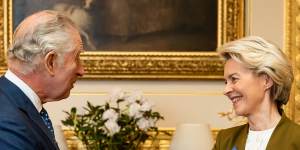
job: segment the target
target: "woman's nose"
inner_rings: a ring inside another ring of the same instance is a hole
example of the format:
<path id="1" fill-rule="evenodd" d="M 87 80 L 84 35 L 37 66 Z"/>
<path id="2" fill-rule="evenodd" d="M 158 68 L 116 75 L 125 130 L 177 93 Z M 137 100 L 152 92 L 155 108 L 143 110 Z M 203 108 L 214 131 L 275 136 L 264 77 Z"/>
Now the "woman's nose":
<path id="1" fill-rule="evenodd" d="M 225 86 L 223 93 L 223 94 L 227 96 L 232 90 L 232 88 L 231 84 L 228 84 L 228 82 Z"/>

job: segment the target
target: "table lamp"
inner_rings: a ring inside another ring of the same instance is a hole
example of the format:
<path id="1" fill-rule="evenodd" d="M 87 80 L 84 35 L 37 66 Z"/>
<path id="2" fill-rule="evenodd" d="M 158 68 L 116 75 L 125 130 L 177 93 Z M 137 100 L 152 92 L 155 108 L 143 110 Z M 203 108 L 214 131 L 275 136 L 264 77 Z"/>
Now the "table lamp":
<path id="1" fill-rule="evenodd" d="M 176 127 L 176 130 L 171 142 L 170 149 L 171 150 L 211 150 L 213 145 L 212 134 L 208 124 L 181 124 Z"/>

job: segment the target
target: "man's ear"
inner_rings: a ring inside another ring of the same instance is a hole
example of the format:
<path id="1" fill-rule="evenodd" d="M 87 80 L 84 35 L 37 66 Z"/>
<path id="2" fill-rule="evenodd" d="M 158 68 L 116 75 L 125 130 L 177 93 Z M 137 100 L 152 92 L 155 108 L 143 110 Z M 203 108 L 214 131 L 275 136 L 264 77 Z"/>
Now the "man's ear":
<path id="1" fill-rule="evenodd" d="M 55 72 L 54 69 L 56 64 L 55 63 L 57 58 L 58 58 L 56 53 L 53 51 L 49 51 L 51 52 L 48 52 L 44 58 L 44 64 L 45 68 L 51 76 L 53 76 Z"/>

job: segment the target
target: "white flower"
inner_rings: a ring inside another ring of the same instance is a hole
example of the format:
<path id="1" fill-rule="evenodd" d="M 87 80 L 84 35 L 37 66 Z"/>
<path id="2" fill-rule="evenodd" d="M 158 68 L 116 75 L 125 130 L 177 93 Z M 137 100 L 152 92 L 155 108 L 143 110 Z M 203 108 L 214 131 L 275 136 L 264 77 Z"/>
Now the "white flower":
<path id="1" fill-rule="evenodd" d="M 115 102 L 120 99 L 124 99 L 125 98 L 125 94 L 123 90 L 120 88 L 116 88 L 112 90 L 109 95 L 109 99 L 110 101 Z"/>
<path id="2" fill-rule="evenodd" d="M 102 118 L 103 120 L 107 120 L 116 121 L 118 118 L 118 113 L 113 109 L 110 109 L 106 110 L 103 114 Z"/>
<path id="3" fill-rule="evenodd" d="M 109 120 L 104 123 L 106 124 L 104 124 L 107 130 L 106 130 L 109 135 L 111 136 L 120 131 L 120 126 L 116 123 L 118 122 L 111 120 Z"/>
<path id="4" fill-rule="evenodd" d="M 140 108 L 142 107 L 137 103 L 133 103 L 129 105 L 129 116 L 131 117 L 138 118 L 142 117 L 142 114 Z"/>
<path id="5" fill-rule="evenodd" d="M 155 125 L 155 121 L 153 119 L 149 118 L 150 119 L 142 118 L 138 120 L 137 124 L 139 128 L 143 130 L 147 130 L 148 128 L 156 126 Z"/>
<path id="6" fill-rule="evenodd" d="M 141 101 L 140 99 L 141 103 L 143 103 L 148 100 L 147 99 L 146 97 L 142 97 Z"/>
<path id="7" fill-rule="evenodd" d="M 151 118 L 149 118 L 148 121 L 149 121 L 149 125 L 150 127 L 154 127 L 155 125 L 156 120 L 155 120 Z"/>
<path id="8" fill-rule="evenodd" d="M 132 92 L 129 96 L 125 98 L 126 100 L 129 104 L 135 103 L 136 101 L 140 101 L 144 99 L 143 94 L 143 92 L 139 90 L 138 91 Z"/>
<path id="9" fill-rule="evenodd" d="M 141 106 L 141 111 L 150 111 L 152 108 L 153 104 L 148 101 L 144 101 Z"/>
<path id="10" fill-rule="evenodd" d="M 135 103 L 136 103 L 136 98 L 130 95 L 124 99 L 130 104 Z"/>

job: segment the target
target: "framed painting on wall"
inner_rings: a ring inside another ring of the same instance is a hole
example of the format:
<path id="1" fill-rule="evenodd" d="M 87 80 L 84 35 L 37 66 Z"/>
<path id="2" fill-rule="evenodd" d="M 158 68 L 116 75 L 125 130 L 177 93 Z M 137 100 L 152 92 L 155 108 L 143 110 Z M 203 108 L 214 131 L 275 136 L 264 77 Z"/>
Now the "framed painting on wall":
<path id="1" fill-rule="evenodd" d="M 299 47 L 300 41 L 300 28 L 299 30 L 300 23 L 299 19 L 300 9 L 300 1 L 296 0 L 286 0 L 288 1 L 284 1 L 285 10 L 284 15 L 285 13 L 285 31 L 284 38 L 285 40 L 284 51 L 287 55 L 291 61 L 293 68 L 294 74 L 294 78 L 293 87 L 291 90 L 290 98 L 288 103 L 285 107 L 285 112 L 289 118 L 293 120 L 297 123 L 300 124 L 300 74 L 300 45 Z"/>
<path id="2" fill-rule="evenodd" d="M 223 66 L 215 51 L 218 46 L 224 43 L 238 38 L 244 36 L 244 0 L 168 0 L 160 1 L 146 0 L 140 1 L 128 0 L 23 0 L 1 0 L 3 8 L 1 12 L 3 32 L 0 39 L 4 44 L 1 50 L 1 60 L 0 65 L 4 71 L 6 67 L 5 54 L 7 49 L 12 40 L 12 34 L 15 27 L 27 16 L 37 11 L 48 9 L 60 11 L 68 16 L 80 27 L 85 47 L 87 51 L 81 55 L 85 65 L 86 75 L 82 78 L 93 79 L 217 79 L 222 77 L 223 71 Z"/>

